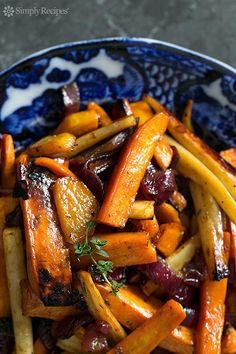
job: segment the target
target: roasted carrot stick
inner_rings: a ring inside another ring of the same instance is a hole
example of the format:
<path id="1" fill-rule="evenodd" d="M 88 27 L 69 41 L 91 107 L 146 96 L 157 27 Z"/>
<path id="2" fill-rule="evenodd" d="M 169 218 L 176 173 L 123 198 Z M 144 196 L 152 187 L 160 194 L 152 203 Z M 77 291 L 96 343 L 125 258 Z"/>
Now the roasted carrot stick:
<path id="1" fill-rule="evenodd" d="M 152 245 L 149 239 L 149 235 L 144 232 L 122 232 L 124 233 L 102 234 L 95 235 L 100 239 L 107 242 L 103 248 L 109 255 L 109 260 L 112 261 L 114 266 L 118 267 L 135 265 L 156 262 L 157 258 L 155 249 Z M 73 256 L 74 251 L 72 247 L 72 263 L 75 268 L 82 268 L 91 263 L 91 257 L 82 257 L 80 261 L 76 261 L 76 260 Z M 102 256 L 98 256 L 100 260 Z M 97 255 L 94 255 L 95 260 Z"/>
<path id="2" fill-rule="evenodd" d="M 229 164 L 233 167 L 236 168 L 236 148 L 231 148 L 220 152 L 220 156 Z"/>
<path id="3" fill-rule="evenodd" d="M 133 219 L 131 220 L 133 224 L 137 227 L 138 231 L 143 231 L 149 234 L 149 236 L 151 239 L 152 241 L 153 239 L 155 240 L 159 230 L 159 226 L 156 218 L 154 215 L 154 218 L 150 220 L 138 220 Z"/>
<path id="4" fill-rule="evenodd" d="M 158 143 L 157 141 L 156 147 L 154 153 L 154 158 L 159 166 L 163 170 L 167 169 L 169 167 L 172 160 L 173 155 L 173 151 L 170 145 L 163 139 L 161 139 Z"/>
<path id="5" fill-rule="evenodd" d="M 159 299 L 157 305 L 153 305 L 141 291 L 137 288 L 129 285 L 119 290 L 119 297 L 113 295 L 111 289 L 108 285 L 100 284 L 95 284 L 101 294 L 107 305 L 110 309 L 113 314 L 121 324 L 130 329 L 133 330 L 143 323 L 149 318 L 153 316 L 162 305 L 162 303 Z"/>
<path id="6" fill-rule="evenodd" d="M 77 137 L 94 130 L 97 129 L 99 124 L 98 115 L 95 110 L 91 110 L 89 111 L 82 111 L 70 114 L 64 118 L 55 131 L 55 134 L 66 133 L 70 133 L 76 136 Z"/>
<path id="7" fill-rule="evenodd" d="M 155 244 L 158 250 L 166 257 L 170 256 L 175 250 L 178 246 L 182 239 L 184 232 L 184 228 L 181 224 L 177 223 L 168 223 L 160 225 L 159 237 L 158 240 Z"/>
<path id="8" fill-rule="evenodd" d="M 153 117 L 154 114 L 153 113 L 150 107 L 146 102 L 142 101 L 140 101 L 136 102 L 130 103 L 130 107 L 134 116 L 139 118 L 139 125 L 141 125 L 145 123 L 148 120 Z"/>
<path id="9" fill-rule="evenodd" d="M 165 202 L 155 208 L 157 220 L 161 223 L 165 223 L 174 222 L 182 224 L 181 223 L 181 222 L 178 211 L 171 205 Z"/>
<path id="10" fill-rule="evenodd" d="M 200 291 L 200 308 L 199 319 L 196 331 L 195 353 L 198 354 L 221 354 L 221 341 L 224 324 L 225 306 L 225 302 L 227 287 L 228 279 L 226 278 L 219 281 L 206 280 L 202 283 Z M 224 255 L 226 263 L 228 262 L 230 249 L 229 245 L 230 241 L 230 234 L 227 232 L 225 232 L 224 237 Z"/>
<path id="11" fill-rule="evenodd" d="M 125 354 L 149 354 L 162 340 L 166 337 L 182 322 L 186 315 L 181 305 L 174 300 L 170 300 L 155 314 L 151 318 L 146 321 L 139 327 L 121 341 L 112 349 L 108 351 L 108 354 L 124 353 Z"/>
<path id="12" fill-rule="evenodd" d="M 225 305 L 224 305 L 226 293 L 227 283 L 227 279 L 223 279 L 218 281 L 205 280 L 201 286 L 200 301 L 201 306 L 199 316 L 199 320 L 196 331 L 195 352 L 197 354 L 220 354 L 221 350 L 221 339 L 223 328 L 224 323 Z"/>
<path id="13" fill-rule="evenodd" d="M 94 102 L 90 102 L 92 103 L 89 103 L 87 108 L 88 110 L 92 110 L 96 111 L 100 118 L 100 121 L 102 126 L 106 126 L 112 123 L 112 121 L 111 119 L 106 112 L 101 106 Z"/>
<path id="14" fill-rule="evenodd" d="M 1 183 L 3 188 L 13 188 L 16 180 L 15 161 L 15 156 L 14 145 L 13 140 L 11 135 L 7 134 L 3 134 L 1 144 Z"/>
<path id="15" fill-rule="evenodd" d="M 27 155 L 21 155 L 18 166 L 18 179 L 28 187 L 28 199 L 20 201 L 23 213 L 27 255 L 27 267 L 30 284 L 35 293 L 40 296 L 45 305 L 50 306 L 69 305 L 71 300 L 71 289 L 72 275 L 69 260 L 69 254 L 63 243 L 63 237 L 60 230 L 56 213 L 55 208 L 52 202 L 52 197 L 49 188 L 54 183 L 53 175 L 47 171 L 43 171 L 36 166 L 32 166 Z"/>
<path id="16" fill-rule="evenodd" d="M 76 179 L 77 179 L 77 177 L 70 169 L 63 165 L 64 164 L 59 163 L 53 159 L 45 157 L 39 157 L 34 160 L 34 163 L 35 165 L 44 167 L 48 169 L 56 175 L 60 177 L 72 177 Z"/>
<path id="17" fill-rule="evenodd" d="M 117 227 L 124 227 L 129 215 L 130 209 L 135 197 L 142 179 L 145 173 L 147 167 L 153 155 L 156 143 L 163 135 L 166 129 L 168 123 L 168 119 L 167 115 L 161 114 L 155 116 L 149 120 L 143 125 L 133 134 L 119 160 L 110 180 L 105 198 L 101 207 L 97 220 L 102 223 Z"/>

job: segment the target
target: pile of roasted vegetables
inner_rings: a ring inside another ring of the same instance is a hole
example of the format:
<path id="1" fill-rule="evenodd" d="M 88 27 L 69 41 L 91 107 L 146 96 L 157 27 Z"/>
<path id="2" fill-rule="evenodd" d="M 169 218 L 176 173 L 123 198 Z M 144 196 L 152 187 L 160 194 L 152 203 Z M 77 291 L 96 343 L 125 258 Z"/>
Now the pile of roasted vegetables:
<path id="1" fill-rule="evenodd" d="M 6 133 L 1 137 L 0 255 L 0 353 L 32 354 L 65 353 L 111 353 L 137 354 L 160 353 L 199 354 L 236 353 L 236 191 L 235 148 L 217 154 L 195 135 L 191 119 L 192 101 L 188 102 L 184 111 L 182 122 L 177 119 L 152 97 L 144 96 L 141 101 L 131 103 L 126 99 L 101 106 L 93 101 L 80 110 L 76 83 L 61 89 L 66 105 L 64 118 L 54 132 L 21 151 L 15 151 L 12 137 Z"/>

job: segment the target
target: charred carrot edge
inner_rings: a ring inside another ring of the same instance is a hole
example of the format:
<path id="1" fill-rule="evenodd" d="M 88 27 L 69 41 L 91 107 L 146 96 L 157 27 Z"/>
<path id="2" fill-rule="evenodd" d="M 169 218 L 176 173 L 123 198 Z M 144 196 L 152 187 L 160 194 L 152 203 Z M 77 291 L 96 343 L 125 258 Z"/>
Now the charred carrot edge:
<path id="1" fill-rule="evenodd" d="M 172 160 L 173 155 L 173 151 L 171 147 L 168 142 L 167 142 L 163 139 L 158 142 L 157 141 L 156 147 L 154 153 L 154 158 L 159 166 L 163 170 L 167 169 L 170 165 Z"/>
<path id="2" fill-rule="evenodd" d="M 34 348 L 33 346 L 34 352 L 33 350 L 34 354 L 48 354 L 49 352 L 49 351 L 44 345 L 40 339 L 39 337 L 34 343 Z"/>
<path id="3" fill-rule="evenodd" d="M 206 280 L 202 283 L 200 291 L 200 306 L 199 319 L 196 330 L 195 345 L 195 349 L 194 353 L 199 354 L 216 354 L 221 353 L 221 341 L 225 318 L 224 319 L 225 311 L 225 302 L 227 287 L 228 279 L 226 278 L 219 281 Z M 224 254 L 226 262 L 228 261 L 229 257 L 230 245 L 229 247 L 230 239 L 230 234 L 227 232 L 225 232 L 224 237 Z"/>
<path id="4" fill-rule="evenodd" d="M 182 121 L 183 123 L 189 131 L 193 133 L 194 131 L 192 124 L 192 114 L 193 100 L 188 100 L 183 113 L 183 117 Z"/>
<path id="5" fill-rule="evenodd" d="M 101 106 L 94 102 L 92 102 L 88 104 L 87 109 L 89 110 L 93 110 L 97 112 L 97 113 L 100 117 L 100 121 L 102 126 L 106 126 L 112 123 L 112 121 L 111 119 L 105 111 Z"/>
<path id="6" fill-rule="evenodd" d="M 116 346 L 107 352 L 107 354 L 115 354 L 120 352 L 127 354 L 145 354 L 149 353 L 158 346 L 161 341 L 166 337 L 182 322 L 186 315 L 181 305 L 173 300 L 169 300 L 166 304 L 161 307 L 161 309 L 125 338 L 119 342 Z"/>
<path id="7" fill-rule="evenodd" d="M 159 237 L 157 243 L 155 244 L 157 249 L 166 257 L 170 256 L 176 249 L 181 241 L 184 233 L 184 228 L 181 224 L 177 223 L 168 223 L 160 225 Z"/>
<path id="8" fill-rule="evenodd" d="M 13 139 L 11 135 L 7 134 L 3 134 L 1 144 L 1 183 L 3 188 L 13 188 L 15 183 L 16 178 L 15 165 L 15 155 Z"/>
<path id="9" fill-rule="evenodd" d="M 64 165 L 60 163 L 59 163 L 53 159 L 46 157 L 38 157 L 40 158 L 35 158 L 34 163 L 35 165 L 44 167 L 48 169 L 56 175 L 60 177 L 72 177 L 76 179 L 77 179 L 77 176 L 68 168 Z"/>
<path id="10" fill-rule="evenodd" d="M 134 133 L 127 144 L 124 151 L 121 156 L 109 182 L 106 195 L 97 218 L 98 222 L 117 227 L 124 227 L 129 215 L 130 209 L 135 197 L 142 179 L 145 173 L 147 167 L 153 155 L 156 143 L 163 135 L 167 127 L 168 121 L 168 116 L 163 114 L 155 116 L 149 120 Z"/>

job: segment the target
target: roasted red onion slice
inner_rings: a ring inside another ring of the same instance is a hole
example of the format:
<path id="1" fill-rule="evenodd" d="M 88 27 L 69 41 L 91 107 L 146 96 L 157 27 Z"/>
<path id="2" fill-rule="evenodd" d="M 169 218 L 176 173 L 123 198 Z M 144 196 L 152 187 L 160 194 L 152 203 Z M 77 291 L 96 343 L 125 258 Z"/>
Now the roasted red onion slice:
<path id="1" fill-rule="evenodd" d="M 164 171 L 158 171 L 152 163 L 148 167 L 144 177 L 141 184 L 141 189 L 144 194 L 146 198 L 154 200 L 157 205 L 161 204 L 165 201 L 169 199 L 172 194 L 177 188 L 175 180 L 175 173 L 172 169 L 168 169 Z"/>
<path id="2" fill-rule="evenodd" d="M 102 201 L 104 193 L 104 186 L 101 180 L 97 174 L 92 170 L 91 171 L 89 167 L 87 162 L 82 168 L 79 173 L 79 175 L 81 179 L 86 185 L 94 195 L 100 203 Z"/>
<path id="3" fill-rule="evenodd" d="M 108 351 L 109 347 L 106 336 L 105 335 L 101 333 L 101 326 L 98 332 L 98 326 L 93 324 L 92 324 L 87 327 L 84 337 L 82 345 L 82 351 L 88 353 L 86 352 L 93 353 L 103 353 Z"/>
<path id="4" fill-rule="evenodd" d="M 65 107 L 65 115 L 68 115 L 79 111 L 80 107 L 80 95 L 78 85 L 74 82 L 69 84 L 64 86 L 62 89 L 63 102 Z"/>
<path id="5" fill-rule="evenodd" d="M 82 315 L 76 316 L 70 316 L 58 322 L 55 322 L 53 331 L 53 335 L 57 338 L 65 339 L 69 338 L 82 326 L 90 324 L 93 320 L 92 316 L 91 315 L 87 313 L 87 314 L 80 316 Z"/>
<path id="6" fill-rule="evenodd" d="M 184 305 L 188 305 L 192 298 L 194 290 L 193 288 L 185 284 L 183 276 L 174 272 L 173 270 L 168 267 L 165 261 L 159 258 L 157 262 L 143 265 L 138 268 L 155 283 L 159 286 L 161 290 L 165 292 L 169 297 L 174 299 Z"/>

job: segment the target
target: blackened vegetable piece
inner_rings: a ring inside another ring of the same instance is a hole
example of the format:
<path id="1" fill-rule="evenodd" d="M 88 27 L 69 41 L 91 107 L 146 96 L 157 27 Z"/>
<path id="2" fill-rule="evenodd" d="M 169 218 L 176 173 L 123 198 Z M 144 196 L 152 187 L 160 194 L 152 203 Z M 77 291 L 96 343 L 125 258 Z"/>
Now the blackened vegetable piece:
<path id="1" fill-rule="evenodd" d="M 87 314 L 76 316 L 70 316 L 60 321 L 56 322 L 54 322 L 53 332 L 53 336 L 57 338 L 64 339 L 70 338 L 81 326 L 84 326 L 89 324 L 94 321 L 92 317 L 89 313 L 85 313 Z"/>
<path id="2" fill-rule="evenodd" d="M 177 188 L 175 180 L 175 173 L 172 169 L 168 169 L 164 171 L 158 171 L 153 164 L 149 164 L 144 177 L 142 181 L 141 187 L 142 191 L 147 198 L 154 200 L 157 205 L 159 205 L 170 198 L 173 193 Z"/>
<path id="3" fill-rule="evenodd" d="M 54 176 L 47 171 L 39 167 L 33 166 L 30 162 L 27 155 L 21 155 L 18 167 L 18 178 L 25 181 L 28 187 L 29 200 L 21 200 L 21 205 L 23 214 L 26 238 L 27 260 L 27 267 L 29 280 L 32 288 L 36 294 L 40 296 L 45 305 L 50 306 L 70 305 L 71 301 L 71 287 L 72 275 L 69 260 L 69 254 L 63 243 L 63 238 L 58 223 L 56 212 L 51 198 L 50 188 L 54 181 Z"/>
<path id="4" fill-rule="evenodd" d="M 3 354 L 8 354 L 12 352 L 14 345 L 14 335 L 13 330 L 12 323 L 10 318 L 3 318 L 1 319 L 0 320 L 0 353 Z"/>

